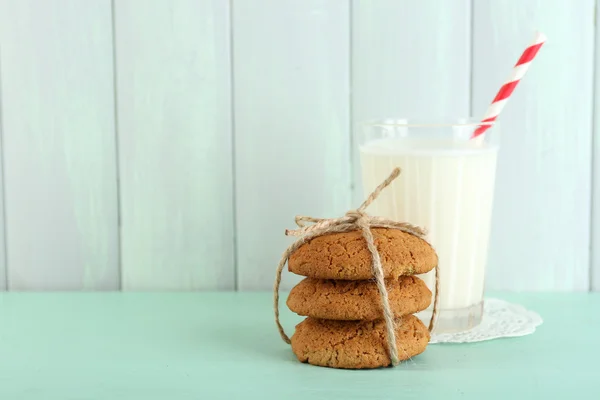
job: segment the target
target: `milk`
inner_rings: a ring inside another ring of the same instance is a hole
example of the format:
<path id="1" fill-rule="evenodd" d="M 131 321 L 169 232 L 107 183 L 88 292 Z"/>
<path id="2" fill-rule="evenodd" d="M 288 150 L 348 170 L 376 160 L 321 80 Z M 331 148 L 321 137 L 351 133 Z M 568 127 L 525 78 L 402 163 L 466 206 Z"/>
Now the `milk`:
<path id="1" fill-rule="evenodd" d="M 440 293 L 439 302 L 441 331 L 450 331 L 454 329 L 465 329 L 478 323 L 471 320 L 481 318 L 481 313 L 492 209 L 497 152 L 496 146 L 468 141 L 457 141 L 437 139 L 421 140 L 406 137 L 400 138 L 371 140 L 362 145 L 360 149 L 362 176 L 365 194 L 369 193 L 388 176 L 394 167 L 401 167 L 401 174 L 380 196 L 369 208 L 368 213 L 414 224 L 428 229 L 428 239 L 438 253 L 440 274 Z M 433 293 L 435 280 L 434 270 L 421 276 Z"/>

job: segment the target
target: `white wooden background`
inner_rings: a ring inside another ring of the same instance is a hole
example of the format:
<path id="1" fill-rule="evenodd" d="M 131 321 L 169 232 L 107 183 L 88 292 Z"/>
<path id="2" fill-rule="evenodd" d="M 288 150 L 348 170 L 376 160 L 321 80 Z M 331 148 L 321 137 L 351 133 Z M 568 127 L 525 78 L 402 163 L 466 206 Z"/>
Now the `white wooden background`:
<path id="1" fill-rule="evenodd" d="M 360 120 L 382 116 L 481 115 L 536 29 L 545 32 L 549 39 L 501 116 L 503 131 L 487 284 L 489 289 L 582 291 L 600 289 L 600 213 L 600 143 L 597 125 L 600 60 L 600 34 L 595 25 L 595 0 L 421 0 L 0 0 L 0 114 L 2 172 L 0 210 L 0 290 L 269 290 L 272 286 L 275 266 L 289 239 L 283 236 L 284 229 L 293 226 L 293 215 L 336 216 L 359 204 L 362 196 L 352 131 Z M 297 278 L 287 275 L 285 281 L 288 288 Z"/>

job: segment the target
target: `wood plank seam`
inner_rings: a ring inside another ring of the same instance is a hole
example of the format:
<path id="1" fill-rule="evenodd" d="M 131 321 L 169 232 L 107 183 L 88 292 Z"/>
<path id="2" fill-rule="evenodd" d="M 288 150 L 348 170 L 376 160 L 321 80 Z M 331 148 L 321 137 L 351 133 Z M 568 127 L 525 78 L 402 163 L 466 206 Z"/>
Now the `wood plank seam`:
<path id="1" fill-rule="evenodd" d="M 6 251 L 7 248 L 6 243 L 6 202 L 4 186 L 5 179 L 4 150 L 4 132 L 3 125 L 2 80 L 2 44 L 0 39 L 0 203 L 1 207 L 0 222 L 0 236 L 3 240 L 0 240 L 0 263 L 3 263 L 0 267 L 0 291 L 5 290 L 9 287 L 8 282 L 8 267 Z"/>
<path id="2" fill-rule="evenodd" d="M 469 103 L 469 117 L 474 117 L 474 106 L 473 102 L 474 96 L 474 73 L 473 75 L 474 67 L 474 27 L 475 22 L 474 19 L 474 0 L 470 0 L 468 9 L 470 14 L 468 17 L 470 21 L 469 32 L 469 48 L 468 46 L 469 55 L 468 56 L 470 61 L 469 64 L 469 89 L 468 94 L 469 100 L 468 105 Z"/>
<path id="3" fill-rule="evenodd" d="M 598 68 L 600 67 L 598 46 L 600 45 L 598 40 L 600 34 L 597 23 L 598 17 L 598 0 L 594 4 L 594 35 L 595 41 L 593 49 L 593 57 L 594 67 L 592 71 L 592 85 L 593 89 L 592 104 L 592 114 L 591 157 L 592 162 L 591 169 L 591 194 L 592 198 L 590 204 L 590 227 L 589 232 L 590 236 L 589 247 L 590 254 L 589 265 L 589 286 L 588 290 L 591 292 L 600 290 L 600 263 L 600 255 L 596 248 L 595 244 L 600 241 L 600 236 L 597 231 L 600 227 L 600 216 L 599 212 L 600 198 L 600 164 L 598 148 L 600 141 L 596 136 L 598 129 L 598 121 L 595 111 L 598 104 L 598 92 L 600 88 L 598 84 Z"/>
<path id="4" fill-rule="evenodd" d="M 120 292 L 122 289 L 123 272 L 122 265 L 122 235 L 121 212 L 121 180 L 119 136 L 119 123 L 118 100 L 118 83 L 117 52 L 116 13 L 115 0 L 111 0 L 111 16 L 112 28 L 111 32 L 112 36 L 113 78 L 114 131 L 115 139 L 115 157 L 116 179 L 116 193 L 117 197 L 116 201 L 117 213 L 117 247 L 116 252 L 117 272 L 117 288 Z"/>
<path id="5" fill-rule="evenodd" d="M 231 161 L 232 165 L 231 169 L 232 179 L 232 211 L 233 233 L 232 237 L 233 245 L 233 277 L 234 291 L 239 291 L 239 260 L 238 233 L 237 198 L 237 192 L 236 188 L 237 182 L 236 146 L 235 89 L 234 57 L 235 57 L 234 45 L 235 45 L 233 16 L 234 10 L 233 0 L 228 0 L 229 10 L 228 16 L 229 20 L 229 43 L 230 85 L 230 108 L 231 130 Z"/>
<path id="6" fill-rule="evenodd" d="M 354 118 L 355 114 L 353 106 L 354 102 L 354 92 L 353 88 L 354 74 L 353 56 L 354 52 L 354 33 L 355 29 L 353 21 L 354 19 L 354 0 L 348 0 L 348 31 L 349 35 L 348 52 L 348 84 L 349 92 L 348 96 L 349 132 L 349 174 L 349 183 L 350 187 L 349 200 L 351 207 L 358 207 L 358 204 L 354 205 L 354 199 L 358 198 L 357 190 L 357 186 L 354 178 L 357 174 L 356 169 L 361 167 L 359 165 L 355 165 L 354 154 L 354 148 L 358 145 L 356 136 L 357 122 Z"/>

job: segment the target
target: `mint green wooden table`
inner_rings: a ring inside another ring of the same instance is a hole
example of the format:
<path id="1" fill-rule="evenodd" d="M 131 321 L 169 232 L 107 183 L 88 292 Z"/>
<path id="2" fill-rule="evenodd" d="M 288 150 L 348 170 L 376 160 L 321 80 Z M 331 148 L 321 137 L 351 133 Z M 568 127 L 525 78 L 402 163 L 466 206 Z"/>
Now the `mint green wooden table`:
<path id="1" fill-rule="evenodd" d="M 430 345 L 425 353 L 394 369 L 359 371 L 336 370 L 305 365 L 296 361 L 289 347 L 280 340 L 273 321 L 270 293 L 176 293 L 172 294 L 128 293 L 81 293 L 75 294 L 9 293 L 0 295 L 0 400 L 33 399 L 55 400 L 136 399 L 364 399 L 511 399 L 576 397 L 580 399 L 600 399 L 600 294 L 493 294 L 498 297 L 517 302 L 541 314 L 545 323 L 531 336 L 460 345 Z M 283 308 L 283 320 L 291 334 L 294 324 L 301 319 Z"/>

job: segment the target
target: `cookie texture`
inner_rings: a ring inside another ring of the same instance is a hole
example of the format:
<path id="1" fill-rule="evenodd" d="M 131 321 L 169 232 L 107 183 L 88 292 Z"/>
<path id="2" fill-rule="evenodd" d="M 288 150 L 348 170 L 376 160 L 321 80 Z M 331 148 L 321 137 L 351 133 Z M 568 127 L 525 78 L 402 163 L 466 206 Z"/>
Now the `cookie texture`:
<path id="1" fill-rule="evenodd" d="M 337 321 L 317 319 L 309 317 L 296 326 L 296 330 L 291 339 L 292 349 L 299 361 L 319 366 L 348 369 L 362 369 L 383 367 L 391 365 L 387 347 L 384 320 L 370 321 Z M 426 348 L 430 339 L 429 332 L 423 323 L 416 317 L 411 315 L 396 319 L 396 340 L 400 359 L 405 360 L 422 353 Z"/>
<path id="2" fill-rule="evenodd" d="M 342 233 L 337 233 L 317 237 L 299 247 L 290 257 L 288 261 L 288 268 L 290 272 L 304 276 L 322 279 L 365 280 L 372 278 L 371 262 L 371 255 L 360 230 Z M 431 270 L 438 264 L 438 257 L 433 248 L 425 241 L 415 236 L 396 229 L 378 228 L 372 228 L 375 243 L 380 255 L 385 278 L 397 278 L 402 275 L 422 274 Z"/>
<path id="3" fill-rule="evenodd" d="M 377 284 L 373 281 L 324 280 L 312 278 L 305 278 L 291 290 L 286 303 L 290 310 L 300 315 L 323 319 L 340 320 L 373 320 L 383 318 L 383 311 Z M 413 276 L 402 276 L 398 278 L 385 280 L 388 293 L 390 306 L 397 317 L 415 313 L 425 309 L 430 305 L 432 298 L 432 293 L 420 278 Z"/>

